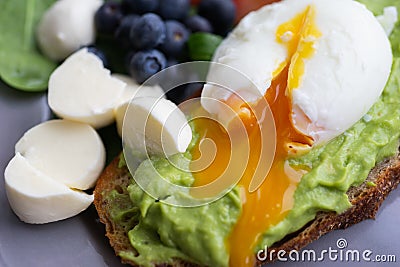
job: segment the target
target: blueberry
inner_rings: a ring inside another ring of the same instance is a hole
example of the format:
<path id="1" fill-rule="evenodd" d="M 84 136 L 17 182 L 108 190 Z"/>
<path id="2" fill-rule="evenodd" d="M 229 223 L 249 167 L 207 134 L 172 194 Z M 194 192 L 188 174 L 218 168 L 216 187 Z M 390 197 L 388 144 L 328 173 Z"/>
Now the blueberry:
<path id="1" fill-rule="evenodd" d="M 206 32 L 211 33 L 213 32 L 213 28 L 211 24 L 207 19 L 203 17 L 198 15 L 188 17 L 185 21 L 185 24 L 191 32 Z"/>
<path id="2" fill-rule="evenodd" d="M 204 84 L 202 83 L 187 83 L 189 84 L 184 84 L 176 87 L 166 93 L 167 98 L 173 102 L 178 105 L 179 104 L 188 99 L 195 97 L 200 97 L 201 94 L 201 90 Z"/>
<path id="3" fill-rule="evenodd" d="M 183 24 L 177 21 L 171 20 L 165 22 L 166 30 L 166 37 L 164 43 L 159 47 L 168 57 L 178 57 L 182 56 L 185 50 L 185 46 L 187 41 L 189 37 L 189 32 Z"/>
<path id="4" fill-rule="evenodd" d="M 202 0 L 198 6 L 198 14 L 204 17 L 209 20 L 213 27 L 214 28 L 214 32 L 220 35 L 225 36 L 233 26 L 236 15 L 236 7 L 232 0 Z"/>
<path id="5" fill-rule="evenodd" d="M 106 67 L 108 67 L 108 61 L 106 56 L 103 51 L 96 47 L 92 45 L 86 47 L 87 51 L 94 54 L 95 55 L 103 62 L 103 66 Z"/>
<path id="6" fill-rule="evenodd" d="M 190 9 L 190 0 L 161 0 L 160 3 L 158 10 L 158 14 L 162 17 L 167 20 L 169 19 L 174 20 L 182 20 L 186 18 L 189 13 Z"/>
<path id="7" fill-rule="evenodd" d="M 178 60 L 177 60 L 173 58 L 168 58 L 167 61 L 166 67 L 169 67 L 179 64 Z"/>
<path id="8" fill-rule="evenodd" d="M 139 17 L 139 15 L 131 14 L 126 16 L 121 20 L 121 21 L 120 25 L 118 27 L 115 32 L 115 37 L 118 42 L 124 47 L 129 47 L 130 45 L 130 33 L 133 26 L 136 21 Z"/>
<path id="9" fill-rule="evenodd" d="M 124 57 L 123 61 L 126 69 L 129 70 L 130 68 L 131 61 L 136 52 L 137 51 L 133 51 L 134 50 L 127 52 L 127 53 Z"/>
<path id="10" fill-rule="evenodd" d="M 121 20 L 123 16 L 121 9 L 121 7 L 119 3 L 110 1 L 105 3 L 96 11 L 94 21 L 95 19 L 95 24 L 97 32 L 101 34 L 110 35 L 112 35 L 120 23 Z"/>
<path id="11" fill-rule="evenodd" d="M 139 83 L 142 83 L 152 76 L 166 67 L 166 59 L 164 55 L 159 51 L 155 49 L 150 50 L 140 51 L 133 55 L 130 61 L 129 72 L 132 77 Z"/>
<path id="12" fill-rule="evenodd" d="M 159 5 L 160 0 L 124 0 L 122 1 L 122 5 L 128 14 L 129 13 L 143 14 L 156 11 Z"/>
<path id="13" fill-rule="evenodd" d="M 133 46 L 137 49 L 150 49 L 155 47 L 158 45 L 162 44 L 165 38 L 166 33 L 166 29 L 165 24 L 159 16 L 155 14 L 151 13 L 147 13 L 136 20 L 130 32 L 130 40 Z"/>

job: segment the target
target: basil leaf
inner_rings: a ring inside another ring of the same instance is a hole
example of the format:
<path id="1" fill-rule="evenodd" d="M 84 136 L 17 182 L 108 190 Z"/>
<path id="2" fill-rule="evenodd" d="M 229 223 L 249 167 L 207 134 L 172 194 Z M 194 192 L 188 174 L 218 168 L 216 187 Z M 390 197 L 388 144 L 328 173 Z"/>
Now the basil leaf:
<path id="1" fill-rule="evenodd" d="M 48 9 L 55 0 L 0 0 L 0 7 L 0 76 L 7 84 L 18 89 L 26 91 L 41 91 L 46 90 L 49 77 L 52 72 L 56 67 L 56 63 L 41 55 L 36 46 L 35 37 L 36 26 L 44 12 Z"/>
<path id="2" fill-rule="evenodd" d="M 222 41 L 222 37 L 220 36 L 208 33 L 193 33 L 189 38 L 188 43 L 189 55 L 192 60 L 205 61 L 211 61 L 213 55 L 215 51 Z"/>

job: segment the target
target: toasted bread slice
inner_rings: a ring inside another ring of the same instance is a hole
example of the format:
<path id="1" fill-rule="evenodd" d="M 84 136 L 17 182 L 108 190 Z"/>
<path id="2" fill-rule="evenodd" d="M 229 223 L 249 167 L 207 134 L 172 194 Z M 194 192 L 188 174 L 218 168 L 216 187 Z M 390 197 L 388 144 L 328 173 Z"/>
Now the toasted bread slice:
<path id="1" fill-rule="evenodd" d="M 398 151 L 396 156 L 385 160 L 376 165 L 370 172 L 367 178 L 363 184 L 357 187 L 351 187 L 347 193 L 353 206 L 340 215 L 334 212 L 319 212 L 314 220 L 297 232 L 287 236 L 282 240 L 272 246 L 270 250 L 275 249 L 276 251 L 283 250 L 287 252 L 294 250 L 298 251 L 325 234 L 337 229 L 345 229 L 366 219 L 374 219 L 377 212 L 382 203 L 389 193 L 395 189 L 400 182 L 400 155 Z M 276 261 L 276 255 L 273 256 L 272 261 Z"/>
<path id="2" fill-rule="evenodd" d="M 378 164 L 371 171 L 368 177 L 364 183 L 357 187 L 351 187 L 347 194 L 353 206 L 341 215 L 333 212 L 322 212 L 318 213 L 315 219 L 298 232 L 289 235 L 285 238 L 272 246 L 270 249 L 290 251 L 293 250 L 299 250 L 328 232 L 338 229 L 344 229 L 363 220 L 374 218 L 379 208 L 383 201 L 390 192 L 395 189 L 400 182 L 400 155 L 398 152 L 397 155 Z M 94 203 L 98 212 L 101 222 L 105 224 L 106 228 L 106 234 L 117 255 L 123 252 L 129 252 L 137 253 L 131 245 L 127 235 L 128 231 L 124 226 L 116 224 L 111 218 L 111 206 L 106 197 L 109 192 L 116 189 L 119 193 L 123 192 L 132 179 L 126 166 L 118 168 L 119 160 L 118 156 L 105 170 L 98 181 L 94 192 L 95 196 Z M 173 264 L 163 264 L 158 266 L 198 266 L 191 263 L 185 262 L 179 259 L 174 259 Z M 136 266 L 133 262 L 122 259 L 122 262 Z M 258 262 L 257 265 L 265 264 L 265 262 Z M 267 259 L 273 262 L 277 258 Z"/>

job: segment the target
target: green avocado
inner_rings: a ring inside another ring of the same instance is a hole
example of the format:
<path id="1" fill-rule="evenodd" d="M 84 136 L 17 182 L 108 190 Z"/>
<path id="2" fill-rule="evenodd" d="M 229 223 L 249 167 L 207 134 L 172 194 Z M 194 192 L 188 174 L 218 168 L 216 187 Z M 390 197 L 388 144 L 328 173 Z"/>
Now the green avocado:
<path id="1" fill-rule="evenodd" d="M 400 27 L 398 23 L 390 39 L 393 47 L 394 58 L 391 76 L 382 95 L 365 117 L 343 134 L 322 147 L 316 147 L 304 156 L 290 159 L 289 163 L 293 166 L 307 166 L 312 170 L 303 177 L 296 190 L 294 197 L 294 207 L 280 223 L 271 227 L 264 233 L 256 250 L 269 246 L 290 233 L 297 231 L 314 218 L 318 211 L 332 211 L 341 213 L 351 206 L 346 193 L 350 186 L 361 184 L 366 178 L 370 170 L 380 161 L 395 154 L 399 146 L 400 130 L 400 43 Z M 143 266 L 151 266 L 155 263 L 171 263 L 173 257 L 209 266 L 229 266 L 229 253 L 225 242 L 241 213 L 241 206 L 238 187 L 233 190 L 220 199 L 206 206 L 191 208 L 174 207 L 157 201 L 145 193 L 133 180 L 127 190 L 128 194 L 120 194 L 114 191 L 108 196 L 113 201 L 125 202 L 127 205 L 117 205 L 112 214 L 114 221 L 127 224 L 131 244 L 139 252 L 139 256 L 123 252 L 120 256 Z M 164 179 L 176 184 L 190 186 L 194 179 L 191 174 L 180 170 L 188 167 L 187 154 L 177 154 L 172 159 L 172 164 L 162 158 L 153 158 L 142 163 L 133 176 L 147 177 L 151 175 L 150 166 L 154 166 Z M 376 14 L 380 13 L 385 6 L 396 5 L 400 11 L 398 0 L 360 0 Z"/>
<path id="2" fill-rule="evenodd" d="M 229 255 L 225 245 L 226 238 L 239 217 L 241 209 L 241 203 L 238 188 L 232 190 L 222 198 L 210 204 L 197 207 L 187 208 L 177 207 L 159 202 L 147 194 L 133 180 L 127 190 L 132 205 L 116 205 L 112 213 L 113 220 L 123 223 L 130 229 L 128 236 L 133 247 L 139 252 L 139 256 L 128 253 L 123 253 L 119 256 L 144 266 L 154 266 L 150 263 L 172 263 L 172 258 L 178 258 L 205 265 L 218 267 L 228 265 Z M 188 162 L 185 157 L 189 157 L 188 153 L 175 155 L 168 159 L 162 158 L 154 158 L 144 161 L 135 172 L 135 176 L 142 176 L 148 178 L 154 174 L 153 166 L 163 178 L 177 185 L 190 186 L 194 180 L 193 176 L 189 173 L 181 171 L 188 168 Z M 128 201 L 126 194 L 121 194 L 114 191 L 108 196 L 112 203 L 119 203 Z M 132 228 L 135 220 L 140 222 Z M 159 188 L 161 192 L 166 188 Z M 191 197 L 188 193 L 185 197 Z M 152 186 L 157 187 L 157 183 Z M 132 220 L 127 218 L 135 218 Z"/>

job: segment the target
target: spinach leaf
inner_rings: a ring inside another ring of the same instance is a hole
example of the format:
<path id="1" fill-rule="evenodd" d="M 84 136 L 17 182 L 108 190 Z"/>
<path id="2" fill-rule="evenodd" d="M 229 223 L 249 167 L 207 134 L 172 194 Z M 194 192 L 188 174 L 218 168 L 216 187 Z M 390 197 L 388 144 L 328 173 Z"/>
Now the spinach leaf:
<path id="1" fill-rule="evenodd" d="M 212 60 L 212 57 L 215 51 L 222 41 L 222 37 L 218 35 L 207 33 L 200 32 L 192 34 L 189 38 L 188 43 L 189 55 L 192 60 L 204 61 L 208 61 Z"/>
<path id="2" fill-rule="evenodd" d="M 46 90 L 49 77 L 51 73 L 56 67 L 56 63 L 41 55 L 35 43 L 35 33 L 37 24 L 43 14 L 55 0 L 0 0 L 0 76 L 7 84 L 18 89 L 26 91 L 41 91 Z"/>

